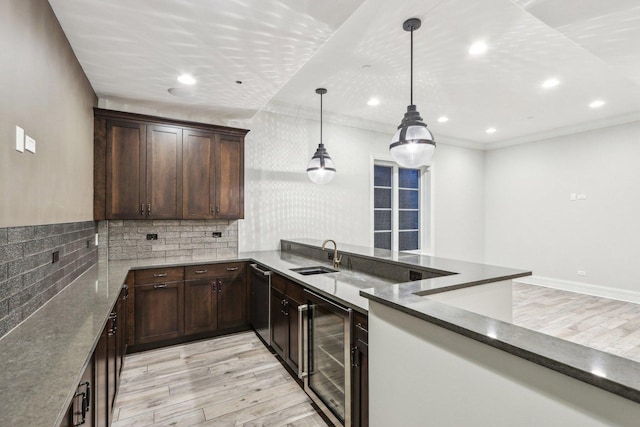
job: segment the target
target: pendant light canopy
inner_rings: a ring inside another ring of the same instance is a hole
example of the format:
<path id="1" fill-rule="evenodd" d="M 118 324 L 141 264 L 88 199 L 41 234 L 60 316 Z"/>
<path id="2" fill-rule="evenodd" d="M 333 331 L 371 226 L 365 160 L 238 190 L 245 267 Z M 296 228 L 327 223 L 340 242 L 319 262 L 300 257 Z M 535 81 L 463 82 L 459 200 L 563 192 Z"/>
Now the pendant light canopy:
<path id="1" fill-rule="evenodd" d="M 327 89 L 323 88 L 318 88 L 315 92 L 320 95 L 320 143 L 317 149 L 308 165 L 307 170 L 308 175 L 311 181 L 317 184 L 326 184 L 332 180 L 336 173 L 335 165 L 324 146 L 322 139 L 322 127 L 323 123 L 322 116 L 322 96 L 327 93 Z"/>
<path id="2" fill-rule="evenodd" d="M 413 103 L 413 31 L 419 29 L 421 25 L 421 21 L 417 18 L 412 18 L 405 21 L 403 25 L 403 30 L 411 32 L 411 97 L 409 105 L 403 119 L 391 141 L 390 147 L 390 152 L 393 158 L 400 166 L 408 168 L 416 168 L 427 164 L 432 158 L 436 144 L 435 139 L 427 127 Z"/>

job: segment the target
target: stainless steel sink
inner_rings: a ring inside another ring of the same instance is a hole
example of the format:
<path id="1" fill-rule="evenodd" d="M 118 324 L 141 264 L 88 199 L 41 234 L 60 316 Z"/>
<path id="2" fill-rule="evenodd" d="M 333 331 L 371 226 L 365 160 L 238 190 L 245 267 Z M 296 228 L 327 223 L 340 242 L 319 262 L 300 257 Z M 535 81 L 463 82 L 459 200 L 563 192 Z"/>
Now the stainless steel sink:
<path id="1" fill-rule="evenodd" d="M 305 267 L 290 269 L 290 270 L 298 273 L 302 275 L 311 275 L 331 273 L 337 272 L 337 270 L 330 268 L 322 266 L 313 266 L 309 267 Z"/>

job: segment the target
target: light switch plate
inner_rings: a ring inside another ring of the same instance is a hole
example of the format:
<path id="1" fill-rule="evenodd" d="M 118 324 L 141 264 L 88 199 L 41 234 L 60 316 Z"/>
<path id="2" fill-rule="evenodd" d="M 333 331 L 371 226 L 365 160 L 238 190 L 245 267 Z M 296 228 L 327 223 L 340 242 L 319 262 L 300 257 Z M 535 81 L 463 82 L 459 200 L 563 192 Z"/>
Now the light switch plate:
<path id="1" fill-rule="evenodd" d="M 25 145 L 24 140 L 24 131 L 22 127 L 16 126 L 16 150 L 21 153 L 24 152 Z"/>
<path id="2" fill-rule="evenodd" d="M 25 149 L 35 154 L 36 152 L 36 140 L 31 137 L 27 135 L 25 139 Z"/>

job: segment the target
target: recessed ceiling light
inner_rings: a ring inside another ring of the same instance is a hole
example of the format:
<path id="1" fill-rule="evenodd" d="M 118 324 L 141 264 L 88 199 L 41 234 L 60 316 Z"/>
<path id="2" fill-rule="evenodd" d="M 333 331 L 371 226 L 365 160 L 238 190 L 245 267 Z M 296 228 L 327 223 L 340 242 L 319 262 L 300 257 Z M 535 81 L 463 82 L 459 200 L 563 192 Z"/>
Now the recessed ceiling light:
<path id="1" fill-rule="evenodd" d="M 181 74 L 177 79 L 180 83 L 188 85 L 192 85 L 196 83 L 196 81 L 191 75 L 185 74 Z"/>
<path id="2" fill-rule="evenodd" d="M 487 44 L 483 41 L 479 41 L 474 43 L 470 46 L 468 53 L 472 55 L 478 55 L 484 53 L 488 48 Z"/>
<path id="3" fill-rule="evenodd" d="M 379 99 L 374 97 L 375 98 L 370 98 L 368 102 L 366 103 L 370 106 L 376 106 L 380 104 L 380 100 Z"/>
<path id="4" fill-rule="evenodd" d="M 444 123 L 448 121 L 449 120 L 448 117 L 444 116 L 442 116 L 437 119 L 437 121 L 440 123 Z"/>
<path id="5" fill-rule="evenodd" d="M 496 128 L 492 127 L 486 129 L 486 133 L 491 134 L 495 133 L 496 132 Z"/>
<path id="6" fill-rule="evenodd" d="M 361 67 L 364 69 L 370 69 L 371 67 L 371 65 L 367 64 L 366 64 Z"/>
<path id="7" fill-rule="evenodd" d="M 545 88 L 551 88 L 556 86 L 560 83 L 558 79 L 552 78 L 546 80 L 542 83 L 542 87 Z"/>
<path id="8" fill-rule="evenodd" d="M 596 100 L 592 102 L 589 105 L 590 108 L 598 108 L 603 106 L 604 104 L 605 106 L 605 102 L 601 100 Z"/>
<path id="9" fill-rule="evenodd" d="M 176 88 L 172 88 L 168 89 L 168 92 L 172 95 L 178 97 L 187 98 L 195 96 L 195 92 L 193 88 L 185 87 L 178 87 Z"/>

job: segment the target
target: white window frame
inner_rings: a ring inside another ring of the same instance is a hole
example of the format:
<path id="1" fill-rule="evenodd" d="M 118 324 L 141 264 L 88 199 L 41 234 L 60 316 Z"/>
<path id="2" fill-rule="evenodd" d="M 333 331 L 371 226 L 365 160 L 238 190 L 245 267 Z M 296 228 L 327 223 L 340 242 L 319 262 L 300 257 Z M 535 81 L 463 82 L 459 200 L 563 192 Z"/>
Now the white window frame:
<path id="1" fill-rule="evenodd" d="M 433 165 L 429 164 L 425 167 L 417 168 L 421 170 L 419 184 L 419 204 L 420 212 L 419 221 L 420 233 L 418 250 L 404 251 L 403 252 L 424 254 L 425 255 L 434 255 L 433 233 L 434 225 L 433 205 L 434 175 Z M 399 202 L 398 171 L 401 167 L 388 156 L 371 155 L 370 166 L 370 246 L 373 248 L 375 244 L 374 235 L 374 205 L 375 201 L 374 194 L 374 168 L 376 165 L 393 167 L 392 204 L 392 241 L 391 250 L 398 251 L 399 229 Z"/>

